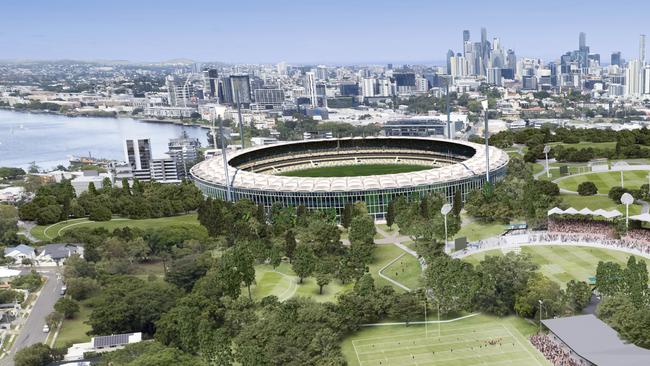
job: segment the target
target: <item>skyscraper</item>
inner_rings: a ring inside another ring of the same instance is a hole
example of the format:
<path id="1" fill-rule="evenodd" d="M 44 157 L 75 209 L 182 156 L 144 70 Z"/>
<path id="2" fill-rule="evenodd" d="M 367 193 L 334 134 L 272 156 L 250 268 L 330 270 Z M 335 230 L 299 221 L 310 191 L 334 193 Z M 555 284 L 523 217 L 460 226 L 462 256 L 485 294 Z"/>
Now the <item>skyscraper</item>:
<path id="1" fill-rule="evenodd" d="M 470 31 L 468 30 L 463 30 L 463 43 L 468 42 L 470 39 Z"/>
<path id="2" fill-rule="evenodd" d="M 304 85 L 306 93 L 310 99 L 310 105 L 314 108 L 318 106 L 317 94 L 316 85 L 316 76 L 314 72 L 306 72 L 305 75 Z"/>
<path id="3" fill-rule="evenodd" d="M 451 58 L 454 57 L 455 54 L 454 54 L 453 50 L 449 49 L 447 53 L 447 74 L 451 74 L 451 67 L 452 69 L 451 62 Z"/>
<path id="4" fill-rule="evenodd" d="M 143 181 L 147 181 L 151 179 L 150 165 L 152 158 L 150 139 L 126 139 L 124 145 L 125 159 L 132 171 L 133 177 Z"/>
<path id="5" fill-rule="evenodd" d="M 210 98 L 216 98 L 217 96 L 218 70 L 214 69 L 204 69 L 203 72 L 204 94 L 208 94 Z"/>
<path id="6" fill-rule="evenodd" d="M 180 137 L 170 139 L 168 145 L 168 150 L 167 154 L 173 159 L 176 165 L 177 179 L 187 177 L 189 169 L 196 161 L 199 155 L 198 149 L 200 148 L 201 144 L 198 138 L 190 138 L 185 131 L 184 131 Z M 152 176 L 153 174 L 153 169 L 152 170 Z"/>
<path id="7" fill-rule="evenodd" d="M 610 64 L 613 65 L 621 66 L 621 52 L 619 51 L 615 52 L 614 51 L 611 55 Z"/>
<path id="8" fill-rule="evenodd" d="M 177 107 L 185 107 L 190 104 L 191 104 L 191 100 L 190 100 L 192 93 L 191 85 L 187 83 L 183 80 L 175 77 L 169 74 L 166 78 L 166 85 L 168 92 L 168 101 L 170 106 Z"/>
<path id="9" fill-rule="evenodd" d="M 580 32 L 579 35 L 579 50 L 581 50 L 581 51 L 586 48 L 586 33 L 582 32 Z"/>
<path id="10" fill-rule="evenodd" d="M 239 74 L 230 76 L 230 81 L 232 89 L 232 96 L 234 104 L 240 103 L 244 106 L 249 106 L 251 102 L 251 95 L 250 80 L 249 75 L 245 74 Z"/>
<path id="11" fill-rule="evenodd" d="M 642 85 L 641 79 L 642 75 L 642 70 L 640 61 L 635 59 L 636 60 L 629 60 L 625 75 L 626 89 L 626 96 L 637 96 L 641 93 Z"/>
<path id="12" fill-rule="evenodd" d="M 642 66 L 645 65 L 645 46 L 646 36 L 645 34 L 641 34 L 640 36 L 639 49 L 639 60 Z"/>

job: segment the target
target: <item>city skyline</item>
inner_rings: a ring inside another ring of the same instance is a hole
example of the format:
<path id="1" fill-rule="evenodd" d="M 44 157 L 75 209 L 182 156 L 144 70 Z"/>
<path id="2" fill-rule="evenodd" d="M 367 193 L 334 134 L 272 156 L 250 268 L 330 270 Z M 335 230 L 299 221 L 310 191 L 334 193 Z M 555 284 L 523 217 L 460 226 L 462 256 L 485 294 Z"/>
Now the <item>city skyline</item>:
<path id="1" fill-rule="evenodd" d="M 135 3 L 119 0 L 104 8 L 68 0 L 54 4 L 40 1 L 10 2 L 3 4 L 7 14 L 15 15 L 5 20 L 4 30 L 0 31 L 0 60 L 127 60 L 133 62 L 155 62 L 179 59 L 233 63 L 273 63 L 277 62 L 339 64 L 366 63 L 442 63 L 448 49 L 462 53 L 463 30 L 469 30 L 472 41 L 480 40 L 480 27 L 486 27 L 488 40 L 499 36 L 503 45 L 516 51 L 518 56 L 555 60 L 567 50 L 577 48 L 579 33 L 584 32 L 591 52 L 606 55 L 620 50 L 624 59 L 638 58 L 638 35 L 648 33 L 642 16 L 650 9 L 650 4 L 628 1 L 616 3 L 619 9 L 636 9 L 621 15 L 607 10 L 610 4 L 600 1 L 572 4 L 551 1 L 542 6 L 505 1 L 501 1 L 484 8 L 477 2 L 458 4 L 430 4 L 420 1 L 408 1 L 402 4 L 396 16 L 394 4 L 383 1 L 363 1 L 352 3 L 333 1 L 325 8 L 317 4 L 298 4 L 288 1 L 273 2 L 246 1 L 235 4 L 221 4 L 197 1 L 184 8 L 168 1 Z"/>

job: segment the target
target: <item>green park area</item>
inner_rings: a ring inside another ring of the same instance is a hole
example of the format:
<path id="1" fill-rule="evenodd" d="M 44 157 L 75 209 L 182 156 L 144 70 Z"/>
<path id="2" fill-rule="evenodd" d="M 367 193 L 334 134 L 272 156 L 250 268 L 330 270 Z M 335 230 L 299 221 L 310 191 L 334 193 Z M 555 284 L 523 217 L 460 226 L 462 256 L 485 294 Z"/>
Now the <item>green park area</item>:
<path id="1" fill-rule="evenodd" d="M 285 172 L 279 175 L 298 177 L 338 177 L 361 176 L 379 175 L 405 173 L 430 169 L 434 168 L 429 166 L 408 164 L 359 164 L 355 165 L 329 166 L 304 169 L 293 171 Z"/>
<path id="2" fill-rule="evenodd" d="M 563 287 L 569 280 L 586 281 L 595 275 L 597 266 L 599 261 L 611 261 L 625 266 L 630 254 L 620 251 L 589 247 L 585 246 L 545 246 L 521 246 L 521 252 L 530 255 L 533 262 L 539 265 L 539 271 L 552 280 L 556 281 Z M 498 256 L 505 255 L 501 249 L 496 249 L 479 253 L 464 258 L 464 260 L 476 265 L 488 255 L 496 255 Z M 637 257 L 635 258 L 645 260 L 646 264 L 650 267 L 650 260 L 643 258 Z"/>
<path id="3" fill-rule="evenodd" d="M 60 347 L 69 346 L 70 344 L 90 341 L 90 337 L 86 333 L 91 330 L 91 326 L 85 323 L 89 317 L 91 310 L 91 308 L 82 303 L 79 308 L 79 312 L 75 314 L 74 318 L 65 320 L 62 324 L 55 342 L 55 347 Z"/>
<path id="4" fill-rule="evenodd" d="M 500 318 L 483 315 L 479 315 L 440 324 L 416 325 L 392 325 L 367 327 L 344 339 L 342 346 L 343 353 L 349 365 L 358 366 L 403 365 L 469 366 L 478 365 L 490 366 L 505 365 L 550 365 L 538 351 L 528 342 L 527 337 L 536 332 L 537 327 L 521 318 L 513 317 Z M 430 315 L 429 320 L 435 317 L 435 313 Z"/>
<path id="5" fill-rule="evenodd" d="M 590 181 L 596 185 L 599 193 L 607 194 L 612 187 L 621 186 L 621 173 L 617 171 L 613 172 L 608 172 L 593 173 L 568 177 L 557 182 L 560 188 L 572 191 L 577 191 L 579 183 Z M 625 188 L 634 189 L 638 189 L 642 185 L 648 183 L 648 176 L 649 172 L 645 170 L 640 170 L 636 171 L 627 171 L 623 172 L 623 180 Z"/>
<path id="6" fill-rule="evenodd" d="M 562 199 L 562 203 L 568 207 L 572 207 L 579 210 L 584 208 L 588 208 L 592 210 L 602 209 L 609 210 L 615 209 L 622 213 L 625 213 L 625 205 L 615 202 L 607 196 L 584 196 L 565 194 L 560 195 Z M 637 204 L 632 204 L 629 208 L 629 215 L 636 215 L 642 213 L 642 206 Z"/>
<path id="7" fill-rule="evenodd" d="M 39 225 L 32 228 L 31 234 L 39 240 L 51 240 L 68 230 L 79 228 L 104 228 L 111 231 L 117 228 L 122 228 L 126 227 L 144 229 L 172 226 L 194 226 L 199 227 L 196 213 L 184 215 L 149 219 L 141 219 L 137 220 L 115 217 L 109 221 L 91 221 L 86 218 L 74 219 L 60 222 L 50 225 Z"/>
<path id="8" fill-rule="evenodd" d="M 349 283 L 343 284 L 337 279 L 331 279 L 329 283 L 322 288 L 324 293 L 320 294 L 320 289 L 314 277 L 305 278 L 301 284 L 299 278 L 291 268 L 291 264 L 284 262 L 274 269 L 269 265 L 259 265 L 255 266 L 256 279 L 251 289 L 252 296 L 257 300 L 272 295 L 283 301 L 296 296 L 308 297 L 320 302 L 335 302 L 337 294 L 352 288 L 353 284 Z M 400 258 L 401 264 L 399 260 L 384 270 L 384 274 L 410 288 L 417 287 L 420 275 L 420 267 L 417 259 L 407 254 Z M 393 286 L 390 282 L 379 276 L 379 270 L 404 253 L 401 249 L 393 245 L 376 245 L 373 254 L 373 260 L 368 266 L 369 272 L 373 277 L 377 286 Z M 400 287 L 394 286 L 397 291 L 403 291 Z M 242 293 L 246 293 L 247 289 L 242 289 Z"/>
<path id="9" fill-rule="evenodd" d="M 565 148 L 584 149 L 589 148 L 605 150 L 614 150 L 616 146 L 616 142 L 614 140 L 609 142 L 582 142 L 571 144 L 570 143 L 552 142 L 547 144 L 553 147 L 554 146 L 562 146 Z"/>

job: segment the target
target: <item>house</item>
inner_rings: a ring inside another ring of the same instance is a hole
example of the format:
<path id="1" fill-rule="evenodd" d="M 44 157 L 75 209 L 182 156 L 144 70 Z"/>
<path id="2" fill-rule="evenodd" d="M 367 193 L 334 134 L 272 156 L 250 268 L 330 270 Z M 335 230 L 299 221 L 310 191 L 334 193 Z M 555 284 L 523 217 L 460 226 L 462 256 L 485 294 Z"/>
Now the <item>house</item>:
<path id="1" fill-rule="evenodd" d="M 34 248 L 27 245 L 21 244 L 15 247 L 8 247 L 4 249 L 4 256 L 12 258 L 14 262 L 20 264 L 25 259 L 33 261 L 36 256 Z"/>
<path id="2" fill-rule="evenodd" d="M 73 344 L 68 350 L 63 359 L 67 361 L 83 360 L 84 354 L 89 352 L 100 353 L 113 351 L 122 348 L 128 344 L 137 343 L 142 341 L 142 332 L 137 332 L 135 333 L 118 334 L 114 335 L 93 337 L 90 342 Z"/>
<path id="3" fill-rule="evenodd" d="M 79 255 L 83 257 L 83 247 L 77 245 L 71 244 L 48 244 L 40 248 L 38 254 L 35 258 L 39 265 L 56 265 L 63 264 L 67 258 L 75 254 Z"/>

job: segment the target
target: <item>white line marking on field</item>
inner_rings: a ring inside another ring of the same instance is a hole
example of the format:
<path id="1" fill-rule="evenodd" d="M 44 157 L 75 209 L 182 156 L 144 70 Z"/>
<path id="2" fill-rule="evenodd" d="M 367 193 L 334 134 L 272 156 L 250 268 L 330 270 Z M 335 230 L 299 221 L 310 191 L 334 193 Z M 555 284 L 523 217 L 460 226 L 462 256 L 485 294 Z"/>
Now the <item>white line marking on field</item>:
<path id="1" fill-rule="evenodd" d="M 539 361 L 530 351 L 526 345 L 521 343 L 517 337 L 504 325 L 502 323 L 501 325 L 515 340 L 520 346 L 524 348 L 527 353 L 535 360 L 536 364 L 542 366 L 542 365 Z"/>

